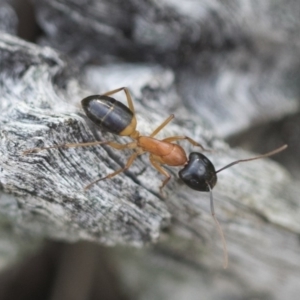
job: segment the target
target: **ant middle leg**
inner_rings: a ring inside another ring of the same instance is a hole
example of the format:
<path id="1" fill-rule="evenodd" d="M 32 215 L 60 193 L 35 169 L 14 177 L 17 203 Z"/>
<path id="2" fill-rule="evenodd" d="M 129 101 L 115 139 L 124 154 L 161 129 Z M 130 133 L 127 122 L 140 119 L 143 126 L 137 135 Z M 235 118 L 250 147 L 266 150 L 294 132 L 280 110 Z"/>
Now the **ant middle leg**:
<path id="1" fill-rule="evenodd" d="M 163 197 L 163 192 L 162 190 L 169 181 L 171 177 L 169 173 L 158 163 L 152 155 L 151 154 L 149 158 L 151 163 L 155 169 L 166 177 L 166 179 L 162 181 L 162 183 L 160 187 L 160 192 Z"/>
<path id="2" fill-rule="evenodd" d="M 150 135 L 150 137 L 153 137 L 159 133 L 159 131 L 160 131 L 175 117 L 174 114 L 171 114 L 168 118 L 153 131 Z"/>
<path id="3" fill-rule="evenodd" d="M 122 168 L 112 173 L 111 173 L 104 177 L 98 179 L 92 182 L 86 186 L 84 188 L 85 191 L 91 187 L 94 184 L 100 181 L 111 178 L 127 170 L 140 153 L 133 153 L 129 158 L 125 166 Z"/>
<path id="4" fill-rule="evenodd" d="M 172 137 L 166 138 L 161 141 L 172 143 L 170 142 L 172 142 L 180 140 L 186 140 L 192 144 L 194 146 L 200 147 L 202 150 L 203 151 L 212 152 L 212 150 L 204 148 L 202 145 L 189 137 L 185 136 L 174 136 Z"/>

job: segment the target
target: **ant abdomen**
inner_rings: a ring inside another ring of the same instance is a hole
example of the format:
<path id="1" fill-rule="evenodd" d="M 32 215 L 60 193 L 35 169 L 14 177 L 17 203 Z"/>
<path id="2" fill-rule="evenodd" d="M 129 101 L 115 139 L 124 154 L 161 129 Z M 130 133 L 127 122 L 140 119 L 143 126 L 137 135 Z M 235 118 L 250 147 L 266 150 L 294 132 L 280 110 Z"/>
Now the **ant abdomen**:
<path id="1" fill-rule="evenodd" d="M 84 110 L 87 116 L 92 122 L 101 127 L 107 131 L 118 135 L 131 124 L 133 117 L 133 112 L 126 106 L 120 102 L 111 97 L 104 95 L 93 95 L 85 98 L 81 101 Z"/>

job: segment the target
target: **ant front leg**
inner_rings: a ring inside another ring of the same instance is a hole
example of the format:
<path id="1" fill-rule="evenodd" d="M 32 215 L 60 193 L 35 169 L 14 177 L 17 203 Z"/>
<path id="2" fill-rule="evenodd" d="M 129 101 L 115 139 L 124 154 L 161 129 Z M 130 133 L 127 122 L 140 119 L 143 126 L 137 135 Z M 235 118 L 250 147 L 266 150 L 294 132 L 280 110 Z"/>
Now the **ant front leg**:
<path id="1" fill-rule="evenodd" d="M 171 177 L 169 173 L 160 165 L 152 155 L 150 155 L 150 159 L 149 157 L 151 163 L 155 169 L 166 177 L 166 179 L 162 181 L 162 183 L 160 187 L 160 193 L 164 198 L 164 194 L 162 190 L 164 187 L 169 181 Z"/>
<path id="2" fill-rule="evenodd" d="M 194 146 L 200 147 L 203 150 L 201 151 L 211 152 L 213 151 L 205 148 L 199 143 L 189 137 L 185 136 L 172 136 L 174 137 L 170 137 L 162 140 L 165 142 L 169 142 L 169 143 L 180 140 L 186 140 Z"/>

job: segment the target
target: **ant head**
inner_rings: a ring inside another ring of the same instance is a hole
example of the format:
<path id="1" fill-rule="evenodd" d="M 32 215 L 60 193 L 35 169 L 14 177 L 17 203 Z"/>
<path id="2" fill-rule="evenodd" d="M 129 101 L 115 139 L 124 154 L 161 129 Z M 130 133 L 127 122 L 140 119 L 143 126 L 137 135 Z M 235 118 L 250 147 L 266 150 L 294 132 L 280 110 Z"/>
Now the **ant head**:
<path id="1" fill-rule="evenodd" d="M 208 192 L 216 185 L 217 181 L 217 177 L 215 169 L 211 161 L 204 155 L 200 153 L 196 152 L 189 153 L 189 159 L 187 163 L 182 170 L 179 171 L 179 176 L 182 181 L 188 186 L 193 189 L 199 191 Z"/>
<path id="2" fill-rule="evenodd" d="M 250 158 L 238 160 L 231 163 L 227 165 L 216 171 L 213 165 L 209 159 L 201 153 L 195 152 L 190 153 L 188 162 L 187 163 L 182 170 L 179 171 L 179 176 L 184 183 L 191 188 L 198 191 L 210 192 L 210 199 L 211 213 L 222 240 L 224 257 L 223 262 L 224 269 L 228 264 L 228 256 L 227 252 L 226 241 L 221 227 L 215 215 L 212 190 L 217 182 L 217 173 L 222 171 L 236 164 L 240 163 L 259 159 L 271 156 L 280 152 L 287 148 L 287 145 L 283 145 L 283 146 L 279 148 L 265 154 Z"/>

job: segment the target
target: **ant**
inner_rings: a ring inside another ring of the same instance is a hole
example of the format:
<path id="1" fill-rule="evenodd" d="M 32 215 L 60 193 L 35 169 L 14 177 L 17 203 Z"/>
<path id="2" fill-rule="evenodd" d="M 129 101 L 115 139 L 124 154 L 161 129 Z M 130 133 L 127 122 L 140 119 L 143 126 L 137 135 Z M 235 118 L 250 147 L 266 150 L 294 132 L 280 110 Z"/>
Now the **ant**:
<path id="1" fill-rule="evenodd" d="M 129 158 L 124 167 L 102 178 L 97 179 L 86 186 L 84 190 L 88 189 L 94 184 L 100 181 L 111 178 L 123 172 L 129 168 L 137 157 L 145 153 L 149 153 L 150 162 L 157 171 L 165 176 L 160 187 L 160 193 L 171 177 L 170 174 L 161 165 L 176 166 L 184 166 L 179 172 L 180 179 L 189 187 L 195 190 L 210 193 L 210 203 L 211 213 L 221 238 L 223 246 L 223 267 L 226 268 L 228 264 L 228 257 L 226 243 L 224 235 L 215 213 L 212 190 L 217 182 L 217 173 L 218 173 L 238 163 L 259 159 L 271 156 L 280 152 L 287 148 L 286 144 L 270 152 L 254 157 L 235 161 L 216 171 L 211 161 L 205 156 L 198 152 L 194 152 L 190 153 L 188 158 L 183 148 L 174 142 L 182 140 L 186 140 L 194 146 L 200 147 L 204 151 L 211 151 L 206 149 L 200 144 L 187 136 L 173 136 L 159 140 L 154 137 L 174 118 L 173 113 L 166 119 L 148 136 L 141 135 L 136 129 L 137 124 L 133 102 L 129 91 L 125 86 L 102 94 L 89 96 L 81 101 L 82 106 L 88 118 L 94 123 L 107 131 L 120 136 L 130 136 L 135 141 L 124 144 L 109 141 L 98 141 L 92 142 L 57 145 L 46 147 L 29 149 L 23 152 L 25 154 L 35 153 L 47 149 L 92 146 L 102 144 L 106 144 L 118 150 L 131 149 L 136 150 Z M 124 90 L 127 99 L 128 107 L 110 96 Z"/>

